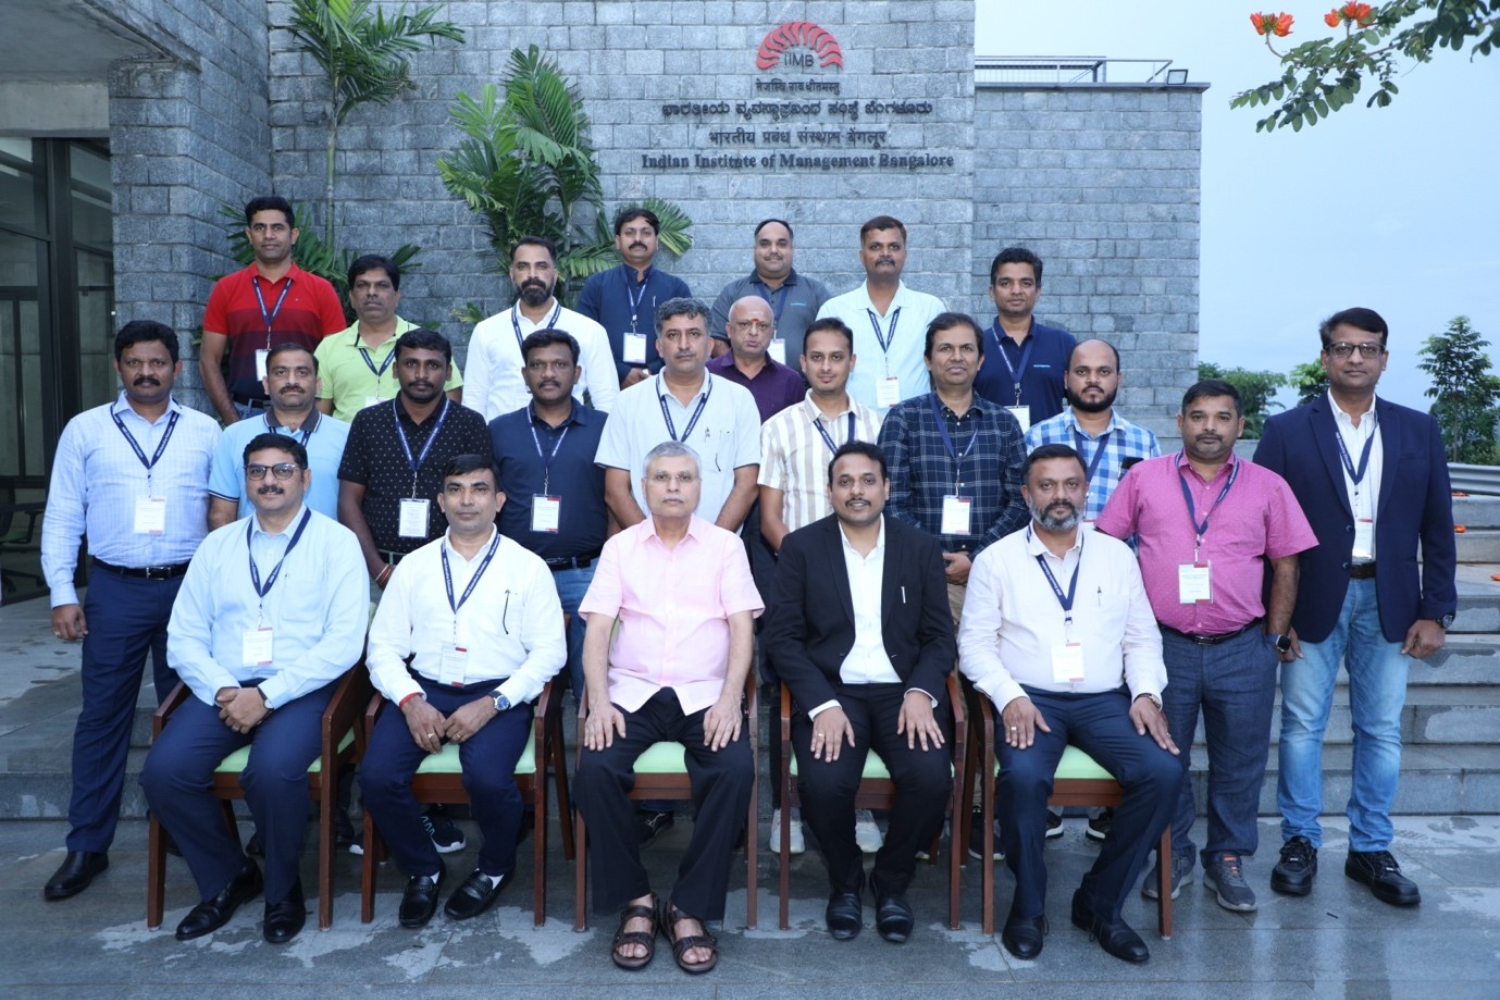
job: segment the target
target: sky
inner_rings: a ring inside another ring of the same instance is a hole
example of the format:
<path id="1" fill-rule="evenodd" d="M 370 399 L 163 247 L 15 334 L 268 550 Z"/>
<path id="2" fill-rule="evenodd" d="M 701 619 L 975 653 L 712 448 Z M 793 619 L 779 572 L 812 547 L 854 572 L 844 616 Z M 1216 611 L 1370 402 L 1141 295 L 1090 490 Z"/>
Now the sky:
<path id="1" fill-rule="evenodd" d="M 1266 108 L 1229 109 L 1232 95 L 1278 77 L 1282 68 L 1248 21 L 1251 11 L 1286 11 L 1296 17 L 1291 37 L 1275 40 L 1279 50 L 1332 33 L 1321 18 L 1335 3 L 1288 0 L 1278 7 L 1196 0 L 1154 0 L 1149 4 L 1076 0 L 1067 4 L 1037 4 L 1023 0 L 977 0 L 976 55 L 1100 55 L 1115 59 L 1171 59 L 1174 68 L 1188 68 L 1190 81 L 1212 84 L 1203 97 L 1200 359 L 1222 365 L 1287 372 L 1318 354 L 1317 323 L 1337 310 L 1359 304 L 1379 311 L 1390 327 L 1390 362 L 1378 392 L 1393 401 L 1426 410 L 1428 378 L 1417 366 L 1420 343 L 1462 314 L 1491 342 L 1490 357 L 1500 359 L 1500 54 L 1476 59 L 1445 49 L 1430 63 L 1405 68 L 1395 80 L 1401 91 L 1389 108 L 1364 108 L 1370 84 L 1352 104 L 1310 128 L 1255 132 Z"/>

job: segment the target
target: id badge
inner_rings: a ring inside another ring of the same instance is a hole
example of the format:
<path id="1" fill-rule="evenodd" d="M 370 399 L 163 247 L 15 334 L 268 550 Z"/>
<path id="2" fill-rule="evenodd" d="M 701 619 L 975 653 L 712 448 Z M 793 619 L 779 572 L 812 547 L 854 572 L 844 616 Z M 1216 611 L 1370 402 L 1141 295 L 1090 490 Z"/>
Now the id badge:
<path id="1" fill-rule="evenodd" d="M 269 349 L 262 348 L 255 351 L 255 358 L 256 376 L 257 380 L 263 380 L 267 377 L 268 359 L 270 353 Z"/>
<path id="2" fill-rule="evenodd" d="M 534 495 L 533 500 L 531 527 L 532 532 L 557 533 L 559 529 L 561 496 L 548 496 Z"/>
<path id="3" fill-rule="evenodd" d="M 943 498 L 941 514 L 940 535 L 969 535 L 971 531 L 972 498 L 949 495 Z"/>
<path id="4" fill-rule="evenodd" d="M 141 496 L 137 498 L 135 503 L 133 533 L 159 535 L 164 533 L 166 524 L 166 497 Z"/>
<path id="5" fill-rule="evenodd" d="M 628 364 L 644 365 L 646 361 L 647 342 L 645 333 L 627 332 L 624 339 L 624 362 Z"/>
<path id="6" fill-rule="evenodd" d="M 1373 537 L 1374 521 L 1370 519 L 1357 519 L 1355 525 L 1355 535 L 1352 554 L 1354 559 L 1369 560 L 1374 558 L 1373 547 Z"/>
<path id="7" fill-rule="evenodd" d="M 772 359 L 778 363 L 786 365 L 786 347 L 784 339 L 780 338 L 774 338 L 769 345 L 769 354 Z"/>
<path id="8" fill-rule="evenodd" d="M 1212 601 L 1210 562 L 1205 561 L 1179 565 L 1179 603 L 1184 604 L 1206 603 Z"/>
<path id="9" fill-rule="evenodd" d="M 403 498 L 400 502 L 398 530 L 399 536 L 405 538 L 426 538 L 428 533 L 430 501 L 426 499 Z"/>
<path id="10" fill-rule="evenodd" d="M 895 376 L 889 376 L 876 380 L 876 399 L 878 408 L 886 408 L 895 406 L 902 400 L 899 377 Z"/>
<path id="11" fill-rule="evenodd" d="M 1020 429 L 1023 434 L 1027 432 L 1031 426 L 1030 409 L 1030 405 L 1005 406 L 1006 411 L 1010 413 L 1019 423 Z"/>
<path id="12" fill-rule="evenodd" d="M 378 396 L 368 395 L 364 397 L 363 409 L 378 405 L 382 402 L 381 398 Z"/>
<path id="13" fill-rule="evenodd" d="M 1083 647 L 1081 643 L 1071 642 L 1052 646 L 1051 650 L 1052 670 L 1052 678 L 1055 683 L 1076 684 L 1082 683 L 1084 679 L 1084 664 Z"/>
<path id="14" fill-rule="evenodd" d="M 451 642 L 443 642 L 440 647 L 439 682 L 446 685 L 461 686 L 465 683 L 468 649 Z"/>
<path id="15" fill-rule="evenodd" d="M 273 628 L 267 627 L 254 629 L 248 629 L 243 633 L 242 646 L 242 665 L 248 667 L 269 666 L 273 660 Z"/>

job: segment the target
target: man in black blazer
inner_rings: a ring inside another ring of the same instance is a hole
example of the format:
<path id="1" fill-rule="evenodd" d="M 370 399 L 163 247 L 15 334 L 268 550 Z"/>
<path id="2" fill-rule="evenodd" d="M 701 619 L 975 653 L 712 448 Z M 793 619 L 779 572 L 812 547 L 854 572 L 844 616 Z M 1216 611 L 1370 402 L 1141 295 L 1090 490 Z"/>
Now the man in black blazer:
<path id="1" fill-rule="evenodd" d="M 877 908 L 876 928 L 886 941 L 905 942 L 915 921 L 904 895 L 914 874 L 916 854 L 940 830 L 951 784 L 952 708 L 946 696 L 946 681 L 957 657 L 939 539 L 882 514 L 891 483 L 882 451 L 868 442 L 851 441 L 838 449 L 828 470 L 833 515 L 786 535 L 781 549 L 774 597 L 763 636 L 768 656 L 795 699 L 792 732 L 803 818 L 822 850 L 831 886 L 826 922 L 835 939 L 850 940 L 861 930 L 864 870 L 855 837 L 854 798 L 869 750 L 879 754 L 896 786 L 896 799 L 883 847 L 876 855 L 871 881 Z"/>
<path id="2" fill-rule="evenodd" d="M 1269 419 L 1253 461 L 1282 475 L 1291 486 L 1320 543 L 1301 555 L 1301 583 L 1292 620 L 1293 662 L 1282 663 L 1282 726 L 1280 734 L 1278 796 L 1284 845 L 1270 884 L 1277 892 L 1306 896 L 1316 875 L 1322 801 L 1321 748 L 1341 659 L 1348 668 L 1354 734 L 1346 876 L 1368 885 L 1377 899 L 1396 905 L 1415 905 L 1421 897 L 1417 885 L 1403 875 L 1388 849 L 1394 832 L 1389 814 L 1396 793 L 1401 753 L 1400 721 L 1410 660 L 1427 658 L 1442 647 L 1456 608 L 1456 551 L 1449 478 L 1439 426 L 1433 417 L 1375 397 L 1376 384 L 1388 361 L 1386 322 L 1371 309 L 1353 308 L 1337 313 L 1321 324 L 1321 362 L 1329 377 L 1329 395 Z"/>

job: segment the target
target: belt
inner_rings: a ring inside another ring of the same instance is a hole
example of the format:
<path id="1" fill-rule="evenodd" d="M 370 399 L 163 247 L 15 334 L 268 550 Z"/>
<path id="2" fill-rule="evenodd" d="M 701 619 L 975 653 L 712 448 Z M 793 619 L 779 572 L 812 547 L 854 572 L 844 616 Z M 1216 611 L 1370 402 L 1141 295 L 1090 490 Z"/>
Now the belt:
<path id="1" fill-rule="evenodd" d="M 602 550 L 597 549 L 576 557 L 568 557 L 550 558 L 544 560 L 549 569 L 555 572 L 576 568 L 585 568 L 591 565 L 600 555 Z"/>
<path id="2" fill-rule="evenodd" d="M 261 398 L 254 398 L 241 394 L 234 394 L 232 398 L 235 403 L 242 405 L 248 406 L 254 409 L 264 409 L 270 406 L 270 400 Z"/>
<path id="3" fill-rule="evenodd" d="M 1351 579 L 1358 580 L 1371 579 L 1376 576 L 1376 562 L 1372 561 L 1366 563 L 1352 564 L 1349 569 L 1349 575 Z"/>
<path id="4" fill-rule="evenodd" d="M 134 578 L 141 578 L 153 580 L 168 580 L 181 576 L 186 573 L 189 563 L 185 562 L 173 565 L 140 567 L 126 567 L 113 565 L 95 557 L 93 561 L 96 566 L 122 576 Z"/>
<path id="5" fill-rule="evenodd" d="M 1263 618 L 1256 618 L 1240 628 L 1230 632 L 1212 635 L 1206 635 L 1189 633 L 1161 624 L 1160 628 L 1164 631 L 1203 646 L 1214 646 L 1228 641 L 1255 627 L 1262 625 Z"/>

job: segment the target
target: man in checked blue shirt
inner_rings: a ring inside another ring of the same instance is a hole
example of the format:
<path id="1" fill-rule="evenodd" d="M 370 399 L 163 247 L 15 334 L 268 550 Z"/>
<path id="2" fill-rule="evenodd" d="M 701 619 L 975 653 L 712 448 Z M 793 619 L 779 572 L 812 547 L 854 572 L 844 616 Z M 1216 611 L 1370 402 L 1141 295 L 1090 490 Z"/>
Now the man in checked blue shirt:
<path id="1" fill-rule="evenodd" d="M 42 536 L 42 565 L 51 593 L 53 635 L 66 641 L 82 640 L 83 707 L 75 729 L 66 859 L 44 887 L 45 899 L 61 900 L 81 893 L 107 866 L 122 794 L 131 729 L 146 655 L 151 652 L 157 700 L 164 699 L 177 681 L 167 662 L 167 622 L 187 565 L 207 531 L 209 467 L 220 432 L 214 420 L 173 400 L 170 390 L 181 369 L 177 334 L 159 322 L 136 320 L 123 326 L 115 338 L 115 367 L 124 389 L 116 401 L 78 414 L 64 427 L 54 460 Z M 94 566 L 83 605 L 74 586 L 78 554 L 85 535 Z"/>
<path id="2" fill-rule="evenodd" d="M 306 505 L 304 498 L 310 479 L 306 449 L 293 438 L 268 432 L 251 439 L 243 454 L 245 485 L 255 509 L 251 516 L 216 529 L 205 539 L 185 577 L 169 623 L 168 660 L 193 694 L 172 716 L 147 758 L 140 781 L 151 809 L 179 845 L 202 897 L 176 929 L 177 940 L 197 939 L 224 926 L 240 905 L 265 891 L 264 939 L 271 944 L 287 943 L 302 929 L 306 913 L 298 866 L 310 809 L 306 770 L 320 752 L 321 720 L 340 677 L 361 658 L 367 614 L 367 578 L 360 546 L 352 531 Z M 212 773 L 225 757 L 248 745 L 251 749 L 240 779 L 265 854 L 264 876 L 223 821 L 222 805 L 210 792 Z"/>

